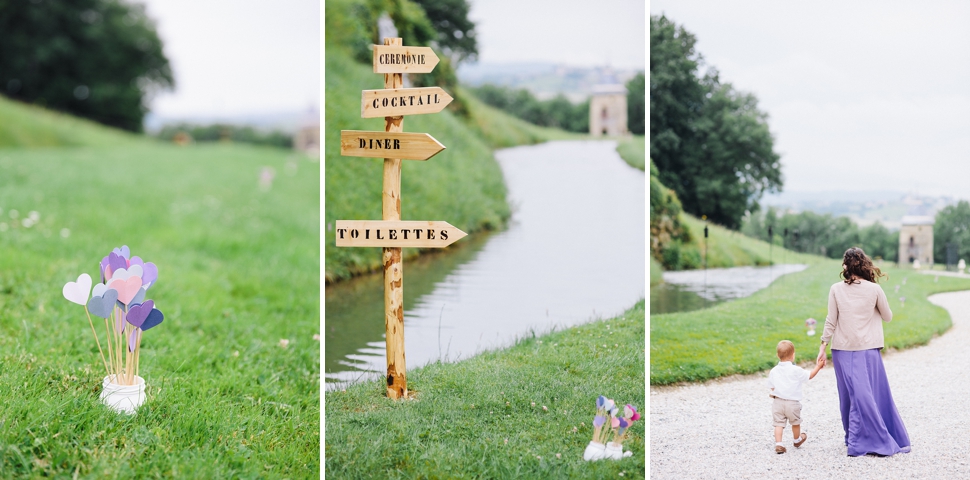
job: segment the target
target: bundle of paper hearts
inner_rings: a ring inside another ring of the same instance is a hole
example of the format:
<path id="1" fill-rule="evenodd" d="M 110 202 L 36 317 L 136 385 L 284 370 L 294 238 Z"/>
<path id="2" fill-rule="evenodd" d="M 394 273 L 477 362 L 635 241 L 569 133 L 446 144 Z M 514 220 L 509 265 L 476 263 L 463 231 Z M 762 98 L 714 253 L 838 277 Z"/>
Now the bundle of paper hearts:
<path id="1" fill-rule="evenodd" d="M 144 379 L 138 376 L 140 352 L 143 333 L 162 323 L 164 316 L 156 307 L 154 300 L 146 300 L 147 291 L 157 281 L 158 269 L 152 262 L 145 262 L 138 256 L 131 257 L 129 247 L 123 246 L 115 249 L 100 261 L 100 282 L 92 287 L 92 277 L 86 273 L 81 274 L 76 281 L 65 284 L 62 291 L 65 298 L 74 303 L 84 306 L 106 373 L 101 401 L 116 410 L 131 413 L 144 402 Z M 91 314 L 104 319 L 107 357 L 92 319 Z"/>
<path id="2" fill-rule="evenodd" d="M 613 400 L 601 395 L 596 399 L 596 412 L 593 423 L 594 430 L 593 437 L 584 452 L 584 461 L 594 461 L 602 459 L 611 459 L 616 460 L 626 457 L 632 456 L 632 452 L 622 450 L 622 443 L 626 440 L 627 430 L 635 421 L 641 418 L 635 407 L 629 404 L 620 408 Z"/>

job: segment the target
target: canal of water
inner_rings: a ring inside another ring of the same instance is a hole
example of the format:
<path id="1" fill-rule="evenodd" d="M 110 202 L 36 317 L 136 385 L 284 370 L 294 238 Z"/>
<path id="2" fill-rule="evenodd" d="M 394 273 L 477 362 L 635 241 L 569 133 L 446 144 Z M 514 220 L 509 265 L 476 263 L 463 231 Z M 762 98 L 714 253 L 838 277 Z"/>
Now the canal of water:
<path id="1" fill-rule="evenodd" d="M 511 344 L 516 338 L 620 314 L 645 296 L 645 172 L 630 167 L 617 155 L 615 141 L 560 141 L 501 150 L 495 153 L 504 174 L 513 215 L 508 229 L 496 233 L 470 235 L 445 251 L 404 263 L 405 347 L 408 370 L 437 360 L 456 361 L 483 351 Z M 386 372 L 382 280 L 378 273 L 327 287 L 325 302 L 325 377 L 328 388 Z"/>
<path id="2" fill-rule="evenodd" d="M 769 287 L 774 280 L 784 275 L 804 270 L 808 266 L 803 264 L 784 264 L 761 267 L 740 267 L 699 270 L 664 272 L 663 277 L 664 283 L 652 286 L 650 290 L 650 314 L 657 314 L 690 311 L 710 307 L 723 302 L 748 296 L 764 288 Z"/>

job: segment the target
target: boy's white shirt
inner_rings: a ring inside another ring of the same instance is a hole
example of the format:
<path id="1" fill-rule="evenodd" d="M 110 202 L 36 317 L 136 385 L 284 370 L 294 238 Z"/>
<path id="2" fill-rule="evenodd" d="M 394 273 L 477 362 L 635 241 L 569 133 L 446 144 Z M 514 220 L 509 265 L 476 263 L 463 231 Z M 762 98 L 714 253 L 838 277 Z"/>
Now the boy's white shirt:
<path id="1" fill-rule="evenodd" d="M 790 361 L 781 361 L 771 370 L 768 376 L 767 383 L 768 387 L 773 389 L 771 395 L 786 399 L 800 401 L 803 395 L 801 386 L 809 380 L 809 371 L 795 365 Z"/>

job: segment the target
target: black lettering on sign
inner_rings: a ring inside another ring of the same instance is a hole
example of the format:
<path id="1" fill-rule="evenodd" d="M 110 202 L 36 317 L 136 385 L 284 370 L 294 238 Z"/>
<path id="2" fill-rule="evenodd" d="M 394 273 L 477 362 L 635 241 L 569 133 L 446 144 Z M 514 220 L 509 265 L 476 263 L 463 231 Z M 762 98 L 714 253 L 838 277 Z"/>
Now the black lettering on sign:
<path id="1" fill-rule="evenodd" d="M 400 149 L 400 140 L 398 139 L 394 139 L 393 142 L 393 148 L 396 149 Z"/>
<path id="2" fill-rule="evenodd" d="M 365 229 L 365 239 L 369 239 L 369 229 Z"/>
<path id="3" fill-rule="evenodd" d="M 359 148 L 363 149 L 364 148 L 367 146 L 367 142 L 366 139 L 362 138 L 360 138 L 359 141 Z"/>
<path id="4" fill-rule="evenodd" d="M 378 103 L 379 99 L 375 98 L 372 104 L 374 109 L 379 108 L 379 104 Z"/>
<path id="5" fill-rule="evenodd" d="M 390 229 L 389 232 L 389 239 L 392 240 L 397 240 L 397 230 L 393 229 Z"/>
<path id="6" fill-rule="evenodd" d="M 382 230 L 378 229 L 376 231 L 376 239 L 381 240 L 385 239 L 381 237 L 381 231 Z"/>
<path id="7" fill-rule="evenodd" d="M 340 240 L 344 238 L 344 232 L 348 231 L 346 230 L 348 229 L 337 229 L 339 236 Z"/>
<path id="8" fill-rule="evenodd" d="M 414 229 L 415 237 L 416 239 L 420 239 L 420 234 L 421 236 L 422 229 Z"/>
<path id="9" fill-rule="evenodd" d="M 448 239 L 448 235 L 447 230 L 443 230 L 440 232 L 440 236 L 442 240 L 446 240 Z"/>
<path id="10" fill-rule="evenodd" d="M 359 232 L 357 229 L 353 229 L 350 234 L 352 239 L 353 238 L 355 239 L 359 237 Z"/>
<path id="11" fill-rule="evenodd" d="M 434 230 L 430 229 L 428 229 L 428 233 L 427 238 L 428 240 L 432 240 L 435 239 L 434 234 Z"/>
<path id="12" fill-rule="evenodd" d="M 402 229 L 403 237 L 404 240 L 406 240 L 408 239 L 408 235 L 409 229 Z"/>

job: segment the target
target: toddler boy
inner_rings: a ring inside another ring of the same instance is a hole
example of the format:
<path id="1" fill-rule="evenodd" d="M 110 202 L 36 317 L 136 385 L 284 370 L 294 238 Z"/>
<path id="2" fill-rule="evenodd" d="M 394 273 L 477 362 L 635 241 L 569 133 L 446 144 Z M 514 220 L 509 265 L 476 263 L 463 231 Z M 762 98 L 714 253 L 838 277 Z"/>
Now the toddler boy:
<path id="1" fill-rule="evenodd" d="M 772 392 L 768 395 L 774 399 L 772 408 L 775 442 L 775 453 L 780 454 L 785 453 L 786 449 L 781 442 L 786 422 L 791 424 L 795 448 L 800 447 L 807 439 L 807 434 L 800 432 L 801 416 L 801 404 L 802 392 L 804 383 L 813 378 L 825 366 L 825 357 L 820 358 L 815 367 L 810 373 L 798 366 L 794 365 L 795 351 L 793 343 L 787 340 L 781 340 L 777 346 L 777 355 L 780 361 L 769 373 L 767 383 Z"/>

